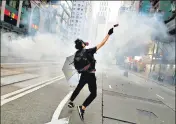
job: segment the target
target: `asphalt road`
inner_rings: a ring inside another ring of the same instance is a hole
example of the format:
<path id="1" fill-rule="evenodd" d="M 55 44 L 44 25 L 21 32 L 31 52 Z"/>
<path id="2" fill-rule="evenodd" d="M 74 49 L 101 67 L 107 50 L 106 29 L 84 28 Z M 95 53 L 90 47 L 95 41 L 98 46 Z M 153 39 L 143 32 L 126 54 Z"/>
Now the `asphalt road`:
<path id="1" fill-rule="evenodd" d="M 1 87 L 1 95 L 3 95 L 7 93 L 12 92 L 16 90 L 18 90 L 22 88 L 24 88 L 28 86 L 36 84 L 36 83 L 44 81 L 55 77 L 63 74 L 62 69 L 61 70 L 62 66 L 63 65 L 59 65 L 55 64 L 54 65 L 50 64 L 45 66 L 46 65 L 40 65 L 34 66 L 30 64 L 28 66 L 25 62 L 24 64 L 19 64 L 18 67 L 13 67 L 13 65 L 9 65 L 5 68 L 9 68 L 9 69 L 13 68 L 23 70 L 25 71 L 21 74 L 20 74 L 9 76 L 6 77 L 11 78 L 11 82 L 13 83 L 14 79 L 14 76 L 18 77 L 17 81 L 18 80 L 20 81 L 21 78 L 24 78 L 24 74 L 38 75 L 38 78 L 36 78 L 20 82 L 14 83 L 16 84 L 11 84 L 6 86 Z"/>
<path id="2" fill-rule="evenodd" d="M 9 102 L 1 106 L 1 124 L 43 124 L 49 122 L 50 122 L 52 116 L 55 110 L 62 99 L 66 96 L 69 91 L 69 88 L 65 79 L 63 78 L 62 80 L 56 81 L 52 84 L 46 86 L 35 91 L 25 95 L 19 98 Z M 3 100 L 0 101 L 3 102 Z"/>
<path id="3" fill-rule="evenodd" d="M 139 78 L 132 74 L 129 74 L 129 78 L 122 76 L 124 72 L 120 70 L 116 67 L 112 68 L 114 69 L 108 70 L 114 73 L 105 73 L 104 79 L 103 81 L 109 83 L 103 83 L 103 115 L 105 119 L 110 119 L 116 121 L 116 122 L 121 121 L 128 123 L 147 124 L 162 124 L 160 123 L 169 124 L 174 124 L 175 122 L 175 114 L 174 107 L 171 105 L 175 105 L 175 92 L 174 92 L 170 90 L 165 87 L 160 86 L 154 83 L 148 82 L 144 82 L 146 81 L 140 78 Z M 111 105 L 109 105 L 109 101 L 111 101 Z M 111 120 L 105 120 L 109 122 Z M 111 124 L 115 124 L 115 121 L 114 123 Z"/>
<path id="4" fill-rule="evenodd" d="M 128 78 L 123 76 L 123 70 L 121 70 L 115 66 L 112 66 L 99 71 L 96 75 L 97 77 L 98 92 L 97 98 L 93 102 L 87 109 L 85 113 L 85 124 L 151 124 L 175 124 L 175 91 L 170 90 L 165 87 L 160 86 L 151 82 L 147 82 L 143 79 L 131 74 L 130 73 Z M 39 87 L 42 86 L 41 88 L 34 87 L 6 98 L 6 104 L 3 99 L 1 94 L 1 104 L 4 102 L 5 104 L 1 105 L 1 119 L 1 124 L 43 124 L 51 121 L 54 114 L 59 119 L 65 118 L 69 117 L 69 124 L 82 124 L 78 115 L 76 108 L 72 109 L 69 109 L 64 102 L 67 102 L 66 97 L 75 87 L 70 87 L 65 78 L 55 81 L 49 81 L 45 87 L 45 83 L 40 85 Z M 90 93 L 86 85 L 75 101 L 76 105 L 80 105 Z M 31 85 L 34 85 L 40 81 L 35 80 L 28 83 L 24 83 L 13 85 L 15 87 L 14 90 L 4 93 L 3 95 L 13 91 L 25 88 Z M 59 107 L 60 112 L 56 111 Z"/>

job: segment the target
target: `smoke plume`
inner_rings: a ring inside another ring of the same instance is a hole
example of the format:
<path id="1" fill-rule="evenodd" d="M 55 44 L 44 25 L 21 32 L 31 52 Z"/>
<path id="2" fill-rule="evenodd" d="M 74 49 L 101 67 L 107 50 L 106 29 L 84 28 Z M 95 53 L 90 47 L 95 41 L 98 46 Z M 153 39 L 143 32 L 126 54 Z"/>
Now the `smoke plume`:
<path id="1" fill-rule="evenodd" d="M 158 14 L 152 15 L 146 15 L 133 12 L 128 12 L 118 16 L 118 22 L 114 22 L 119 24 L 118 28 L 114 28 L 114 33 L 111 37 L 111 38 L 107 43 L 101 52 L 102 56 L 100 57 L 101 60 L 108 61 L 108 63 L 111 63 L 113 58 L 115 58 L 117 54 L 123 56 L 127 55 L 128 56 L 141 56 L 147 53 L 148 51 L 147 47 L 150 43 L 159 41 L 160 42 L 164 43 L 165 42 L 171 42 L 171 39 L 169 33 L 168 35 L 168 30 L 166 26 L 160 17 L 162 16 Z M 112 53 L 110 54 L 108 56 L 108 53 Z M 175 55 L 171 55 L 172 57 Z M 106 58 L 104 57 L 103 56 L 106 56 Z M 167 54 L 170 55 L 170 53 Z"/>
<path id="2" fill-rule="evenodd" d="M 131 53 L 133 55 L 142 55 L 146 52 L 145 49 L 149 43 L 158 41 L 161 42 L 168 42 L 170 37 L 167 32 L 168 32 L 167 28 L 163 22 L 163 21 L 158 18 L 161 16 L 155 15 L 151 16 L 147 15 L 144 15 L 136 13 L 124 13 L 118 17 L 118 22 L 113 23 L 119 23 L 118 27 L 114 28 L 114 32 L 108 41 L 102 49 L 98 51 L 96 57 L 98 63 L 102 63 L 109 64 L 115 59 L 117 54 L 122 55 Z M 67 33 L 68 29 L 67 27 L 63 30 L 62 28 L 55 32 L 54 31 L 53 27 L 60 28 L 61 24 L 61 20 L 59 17 L 55 18 L 54 17 L 56 14 L 56 10 L 48 8 L 48 12 L 54 11 L 53 16 L 48 16 L 49 13 L 44 12 L 40 12 L 45 23 L 40 25 L 41 26 L 38 32 L 34 37 L 30 36 L 22 37 L 24 36 L 19 36 L 12 39 L 10 44 L 8 37 L 4 37 L 2 41 L 3 45 L 9 43 L 8 45 L 5 45 L 11 52 L 14 56 L 23 58 L 29 60 L 36 60 L 45 61 L 43 60 L 59 61 L 63 62 L 67 56 L 74 54 L 75 50 L 74 45 L 74 40 L 76 39 L 71 39 L 67 38 L 67 40 L 62 37 L 68 37 Z M 90 46 L 94 46 L 98 44 L 101 40 L 99 41 L 91 41 Z M 175 54 L 170 56 L 175 57 Z M 51 20 L 54 21 L 51 24 Z M 105 32 L 102 30 L 102 34 Z M 106 36 L 102 36 L 102 39 Z M 91 39 L 96 39 L 95 37 Z M 54 25 L 58 24 L 59 26 Z M 101 34 L 101 32 L 97 33 Z M 108 28 L 107 31 L 108 33 Z"/>

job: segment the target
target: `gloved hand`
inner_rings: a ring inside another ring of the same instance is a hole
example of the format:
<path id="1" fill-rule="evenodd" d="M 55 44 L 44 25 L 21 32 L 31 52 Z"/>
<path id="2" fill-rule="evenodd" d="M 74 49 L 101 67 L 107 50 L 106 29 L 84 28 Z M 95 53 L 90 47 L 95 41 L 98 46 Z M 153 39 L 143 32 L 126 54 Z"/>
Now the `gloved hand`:
<path id="1" fill-rule="evenodd" d="M 111 35 L 113 32 L 113 28 L 111 28 L 108 33 L 108 35 Z"/>

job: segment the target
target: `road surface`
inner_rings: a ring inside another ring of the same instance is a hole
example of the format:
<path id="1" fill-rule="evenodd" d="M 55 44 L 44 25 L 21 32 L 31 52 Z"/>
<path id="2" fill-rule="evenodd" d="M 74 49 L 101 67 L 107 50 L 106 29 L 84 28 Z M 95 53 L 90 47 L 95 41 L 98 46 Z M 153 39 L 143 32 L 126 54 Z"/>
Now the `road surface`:
<path id="1" fill-rule="evenodd" d="M 130 73 L 128 78 L 123 76 L 123 70 L 121 70 L 115 66 L 111 66 L 98 71 L 96 75 L 97 79 L 98 90 L 97 97 L 93 102 L 87 109 L 85 113 L 85 124 L 175 124 L 175 91 L 174 91 L 151 82 L 145 82 L 145 80 L 134 75 Z M 66 80 L 62 75 L 64 74 L 62 73 L 57 74 L 53 80 L 54 76 L 41 79 L 36 79 L 32 81 L 27 82 L 23 82 L 3 87 L 4 92 L 1 96 L 1 124 L 44 124 L 50 122 L 54 119 L 60 119 L 69 117 L 69 124 L 82 124 L 75 108 L 73 109 L 69 109 L 66 104 L 69 94 L 73 91 L 74 87 L 70 87 Z M 87 84 L 75 100 L 76 105 L 80 105 L 89 94 Z M 44 81 L 51 79 L 50 81 L 46 82 Z M 14 92 L 12 93 L 9 95 L 10 92 Z"/>

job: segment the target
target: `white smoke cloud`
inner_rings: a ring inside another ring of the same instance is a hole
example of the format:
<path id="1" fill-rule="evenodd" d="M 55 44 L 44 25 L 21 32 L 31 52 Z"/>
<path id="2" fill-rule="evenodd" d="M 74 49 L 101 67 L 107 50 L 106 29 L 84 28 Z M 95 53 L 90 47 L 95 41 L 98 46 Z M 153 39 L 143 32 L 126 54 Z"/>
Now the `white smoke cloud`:
<path id="1" fill-rule="evenodd" d="M 162 39 L 164 39 L 168 37 L 167 30 L 167 28 L 164 23 L 163 23 L 157 19 L 157 16 L 149 17 L 151 16 L 136 14 L 138 13 L 126 13 L 119 17 L 119 27 L 117 28 L 115 28 L 115 32 L 114 34 L 118 42 L 116 42 L 116 44 L 118 47 L 122 47 L 125 45 L 128 47 L 126 44 L 131 42 L 133 45 L 138 44 L 140 44 L 141 45 L 150 43 L 154 38 L 158 38 L 159 37 Z"/>
<path id="2" fill-rule="evenodd" d="M 70 39 L 67 40 L 63 38 L 64 35 L 68 36 L 58 28 L 62 27 L 61 26 L 61 22 L 60 18 L 56 18 L 55 13 L 56 15 L 56 9 L 59 9 L 57 8 L 47 7 L 41 10 L 40 11 L 40 18 L 35 18 L 35 20 L 40 19 L 41 21 L 39 29 L 35 36 L 21 36 L 10 32 L 8 33 L 3 33 L 3 36 L 1 44 L 5 44 L 3 46 L 3 48 L 7 50 L 3 53 L 8 53 L 4 56 L 9 57 L 10 53 L 14 57 L 25 59 L 30 61 L 37 60 L 43 61 L 47 60 L 56 61 L 64 61 L 66 57 L 75 52 L 73 41 Z M 28 26 L 29 24 L 29 16 L 28 18 L 27 16 L 23 18 L 22 24 L 27 24 L 23 22 L 28 22 Z M 38 13 L 32 13 L 33 17 L 38 17 Z M 9 41 L 9 36 L 11 37 L 11 41 Z M 58 23 L 57 27 L 56 25 L 56 23 Z M 56 29 L 56 27 L 57 28 L 57 32 Z"/>
<path id="3" fill-rule="evenodd" d="M 102 63 L 103 61 L 106 64 L 112 63 L 117 54 L 120 55 L 124 56 L 125 53 L 129 53 L 127 55 L 130 53 L 132 55 L 137 55 L 137 56 L 146 54 L 148 50 L 147 47 L 149 43 L 158 41 L 161 42 L 167 42 L 171 41 L 170 39 L 170 35 L 168 34 L 168 30 L 166 26 L 163 22 L 163 21 L 159 19 L 160 15 L 156 14 L 152 16 L 139 14 L 140 13 L 131 12 L 127 12 L 129 13 L 125 13 L 118 18 L 118 22 L 116 22 L 113 24 L 119 23 L 119 26 L 116 28 L 114 28 L 114 33 L 111 35 L 109 40 L 102 49 L 97 52 L 98 53 L 97 58 L 98 58 L 98 62 Z M 175 56 L 174 54 L 168 53 L 169 57 L 168 58 Z M 99 35 L 104 36 L 100 33 L 99 31 Z M 96 43 L 100 42 L 101 41 L 96 41 Z M 105 36 L 101 38 L 103 39 Z M 102 34 L 104 33 L 103 31 Z M 116 50 L 119 49 L 118 51 Z"/>
<path id="4" fill-rule="evenodd" d="M 133 54 L 139 55 L 141 51 L 141 54 L 144 54 L 144 49 L 149 43 L 158 41 L 162 42 L 166 42 L 169 41 L 169 36 L 167 32 L 168 32 L 166 25 L 163 22 L 158 19 L 158 15 L 151 16 L 138 14 L 139 13 L 135 13 L 129 12 L 131 13 L 125 13 L 119 17 L 118 24 L 119 22 L 119 27 L 115 28 L 114 29 L 114 33 L 112 37 L 113 37 L 113 40 L 107 44 L 108 51 L 109 50 L 114 51 L 118 48 L 121 50 L 117 52 L 120 54 L 122 54 L 126 52 L 133 52 Z M 138 48 L 142 48 L 143 49 L 142 51 L 138 50 Z"/>
<path id="5" fill-rule="evenodd" d="M 46 34 L 42 34 L 38 33 L 35 37 L 28 37 L 24 38 L 18 37 L 17 40 L 12 40 L 8 47 L 12 51 L 13 55 L 13 56 L 20 57 L 24 59 L 31 60 L 42 60 L 42 57 L 46 57 L 49 59 L 53 59 L 53 61 L 56 60 L 60 60 L 59 56 L 60 57 L 62 56 L 66 56 L 65 57 L 69 55 L 69 52 L 74 53 L 70 47 L 69 45 L 65 44 L 64 43 L 56 34 L 52 34 L 48 33 Z"/>
<path id="6" fill-rule="evenodd" d="M 109 40 L 102 49 L 103 50 L 98 51 L 96 56 L 98 60 L 98 63 L 101 63 L 105 61 L 108 63 L 111 63 L 113 58 L 114 58 L 117 53 L 116 51 L 118 47 L 120 49 L 119 54 L 123 54 L 123 53 L 131 50 L 133 53 L 138 55 L 141 52 L 137 49 L 135 51 L 132 48 L 142 48 L 148 44 L 149 43 L 153 41 L 153 39 L 157 38 L 162 42 L 168 41 L 167 40 L 169 36 L 167 32 L 167 28 L 163 22 L 157 19 L 157 15 L 152 17 L 151 17 L 144 15 L 140 15 L 136 13 L 126 13 L 121 16 L 119 16 L 119 20 L 118 21 L 119 25 L 120 26 L 114 29 L 114 33 Z M 63 62 L 67 56 L 74 54 L 76 50 L 74 44 L 74 39 L 62 40 L 62 37 L 64 34 L 61 29 L 59 33 L 46 33 L 46 31 L 42 31 L 37 33 L 35 37 L 31 37 L 29 36 L 24 38 L 19 36 L 20 37 L 16 37 L 16 39 L 12 39 L 12 43 L 8 46 L 12 52 L 14 56 L 21 57 L 25 59 L 32 60 L 42 60 L 47 58 L 54 61 L 61 61 Z M 101 41 L 92 41 L 91 45 L 89 46 L 94 46 Z M 44 23 L 45 28 L 46 27 L 50 27 L 49 21 L 48 23 Z M 8 38 L 2 40 L 3 43 L 8 42 Z M 56 22 L 60 23 L 60 18 L 56 18 Z M 45 15 L 43 19 L 45 20 L 49 17 Z M 42 28 L 42 30 L 47 30 L 44 28 Z M 103 39 L 105 36 L 101 38 Z M 104 61 L 99 61 L 102 60 Z"/>

